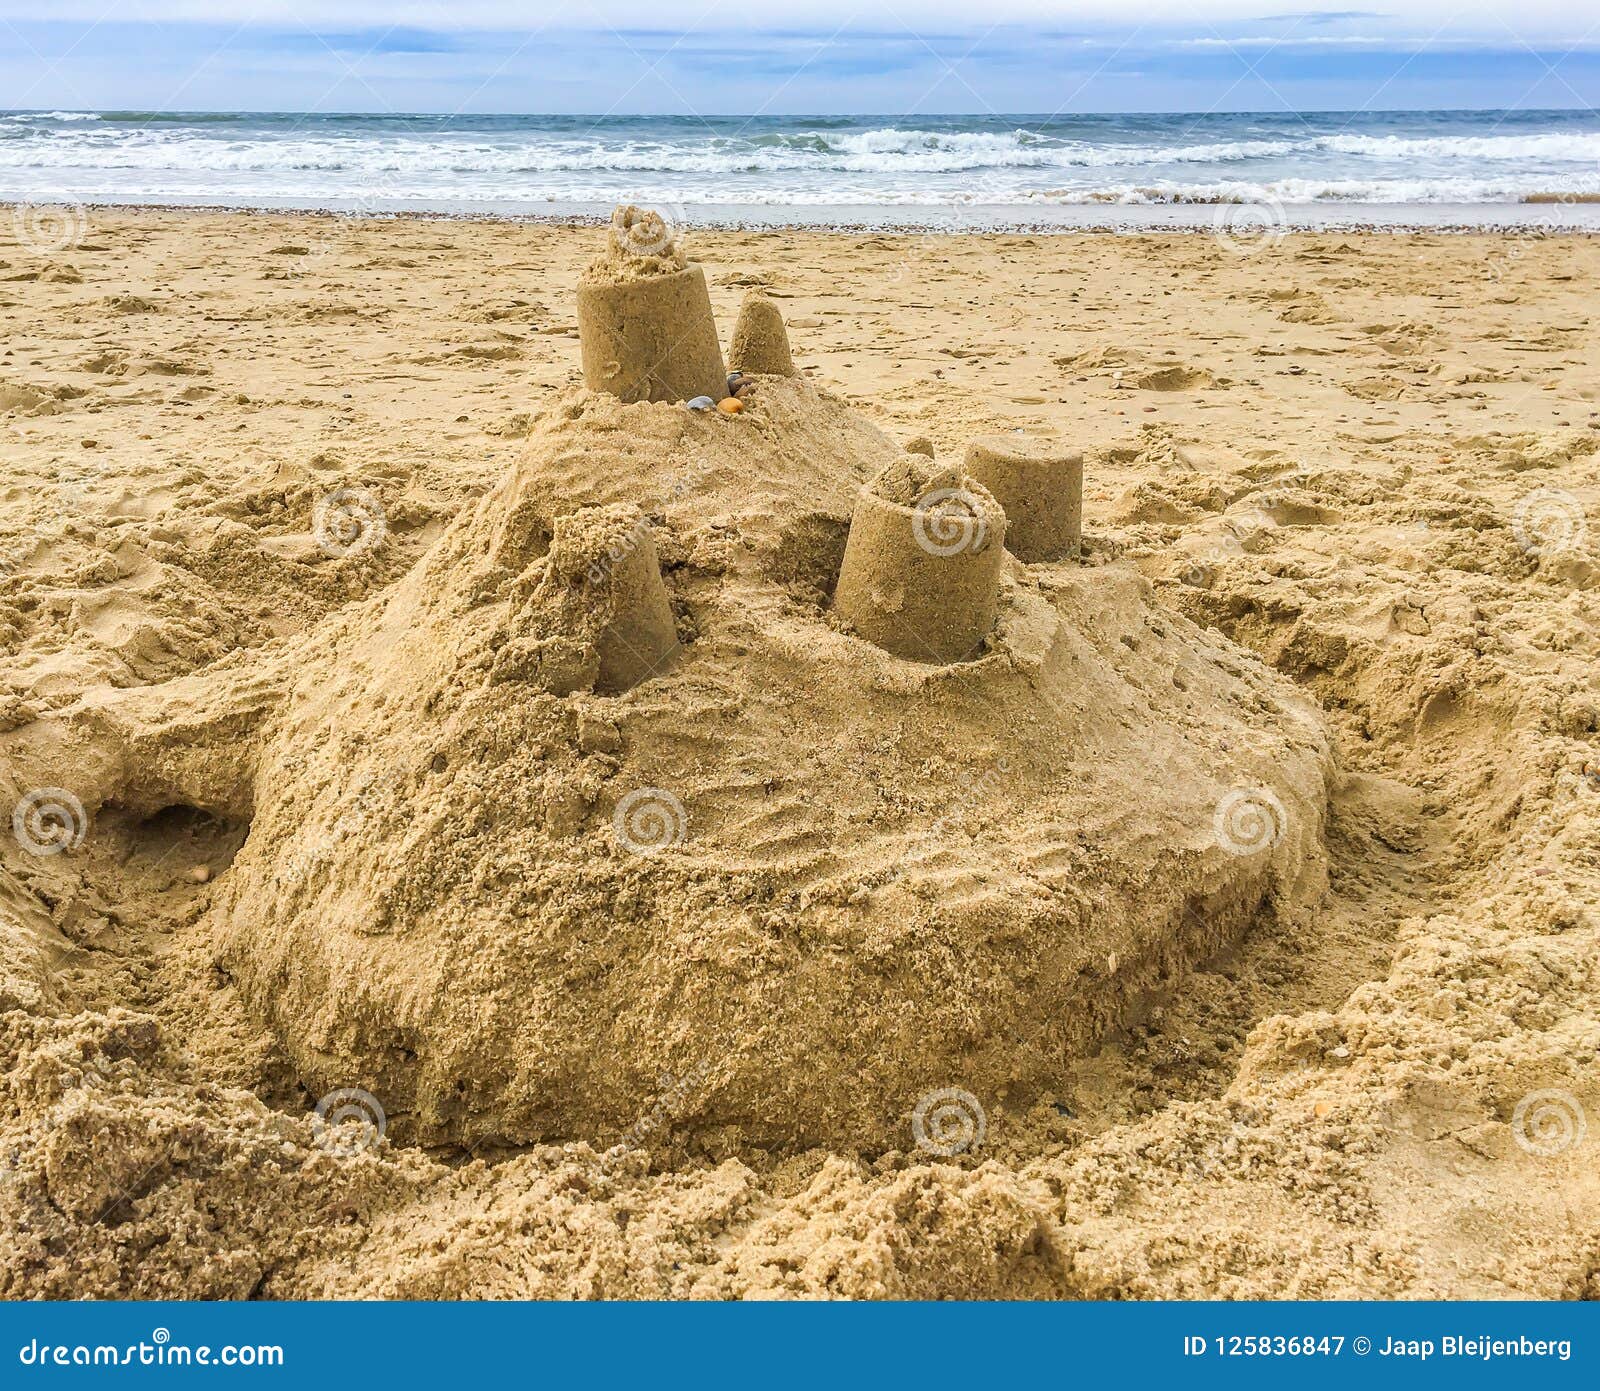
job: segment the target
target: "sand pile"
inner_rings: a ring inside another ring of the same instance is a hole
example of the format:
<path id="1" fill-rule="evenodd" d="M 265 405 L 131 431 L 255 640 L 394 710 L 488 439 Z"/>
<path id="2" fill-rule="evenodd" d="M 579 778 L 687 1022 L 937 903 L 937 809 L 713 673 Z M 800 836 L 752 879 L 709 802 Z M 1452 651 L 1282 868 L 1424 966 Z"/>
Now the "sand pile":
<path id="1" fill-rule="evenodd" d="M 251 833 L 215 906 L 219 958 L 250 1007 L 268 1020 L 310 1092 L 357 1086 L 381 1098 L 394 1137 L 437 1142 L 617 1141 L 675 1078 L 677 1121 L 713 1154 L 830 1145 L 876 1154 L 904 1143 L 919 1099 L 942 1088 L 1021 1102 L 1141 994 L 1232 937 L 1270 891 L 1316 881 L 1327 752 L 1315 713 L 1268 673 L 1153 605 L 1147 583 L 1123 565 L 1009 571 L 987 653 L 950 669 L 897 658 L 848 631 L 825 602 L 859 481 L 910 467 L 888 441 L 806 382 L 771 383 L 738 421 L 575 393 L 544 414 L 516 471 L 388 596 L 332 626 L 301 654 L 301 675 L 263 735 Z M 607 677 L 608 651 L 631 664 L 625 678 Z"/>

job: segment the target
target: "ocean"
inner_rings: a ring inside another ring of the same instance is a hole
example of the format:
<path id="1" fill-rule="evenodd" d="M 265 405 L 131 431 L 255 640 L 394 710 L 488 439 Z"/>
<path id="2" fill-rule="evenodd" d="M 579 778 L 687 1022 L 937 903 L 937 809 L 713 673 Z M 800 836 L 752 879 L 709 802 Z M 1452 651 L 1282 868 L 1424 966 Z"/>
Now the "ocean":
<path id="1" fill-rule="evenodd" d="M 1600 197 L 1600 114 L 1572 111 L 1033 116 L 671 117 L 478 116 L 51 111 L 0 114 L 0 199 L 518 214 L 602 213 L 620 200 L 666 205 L 688 220 L 1009 225 L 1107 216 L 1235 202 L 1266 202 L 1286 221 L 1508 221 L 1593 216 Z"/>

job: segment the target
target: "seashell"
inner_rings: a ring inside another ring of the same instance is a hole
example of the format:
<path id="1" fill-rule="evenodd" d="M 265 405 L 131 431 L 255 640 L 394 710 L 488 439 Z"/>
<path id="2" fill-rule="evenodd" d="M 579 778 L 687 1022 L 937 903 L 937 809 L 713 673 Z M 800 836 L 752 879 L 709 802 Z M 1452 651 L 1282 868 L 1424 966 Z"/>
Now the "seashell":
<path id="1" fill-rule="evenodd" d="M 724 414 L 733 415 L 741 412 L 744 408 L 743 403 L 736 397 L 727 397 L 717 404 L 717 409 Z"/>
<path id="2" fill-rule="evenodd" d="M 710 396 L 702 395 L 688 400 L 685 404 L 688 409 L 696 411 L 703 411 L 711 409 L 715 404 Z"/>

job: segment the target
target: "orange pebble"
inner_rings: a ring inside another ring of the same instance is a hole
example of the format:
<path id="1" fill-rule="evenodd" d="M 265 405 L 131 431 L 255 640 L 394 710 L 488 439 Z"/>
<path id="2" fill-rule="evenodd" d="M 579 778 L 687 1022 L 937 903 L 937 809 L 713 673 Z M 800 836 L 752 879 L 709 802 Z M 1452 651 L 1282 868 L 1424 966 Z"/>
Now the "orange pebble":
<path id="1" fill-rule="evenodd" d="M 718 403 L 718 411 L 728 415 L 734 415 L 745 409 L 743 404 L 737 397 L 726 397 Z"/>

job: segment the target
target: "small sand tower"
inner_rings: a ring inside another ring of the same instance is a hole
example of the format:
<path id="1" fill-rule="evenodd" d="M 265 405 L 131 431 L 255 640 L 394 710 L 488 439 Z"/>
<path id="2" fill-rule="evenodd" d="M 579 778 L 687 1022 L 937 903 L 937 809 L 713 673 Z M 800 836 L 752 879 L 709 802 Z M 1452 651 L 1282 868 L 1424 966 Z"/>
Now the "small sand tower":
<path id="1" fill-rule="evenodd" d="M 729 346 L 729 362 L 734 370 L 743 373 L 776 375 L 790 377 L 797 375 L 782 315 L 776 305 L 760 291 L 752 290 L 744 297 Z"/>
<path id="2" fill-rule="evenodd" d="M 1040 563 L 1078 556 L 1081 545 L 1083 466 L 1082 453 L 1059 450 L 1044 442 L 1013 435 L 991 435 L 970 441 L 965 456 L 966 472 L 992 494 L 1006 512 L 1006 547 L 1023 563 Z"/>
<path id="3" fill-rule="evenodd" d="M 625 401 L 678 401 L 705 395 L 719 401 L 727 395 L 726 375 L 703 268 L 687 262 L 670 225 L 657 213 L 628 206 L 613 213 L 606 252 L 586 268 L 577 293 L 577 314 L 585 384 L 592 390 L 610 392 Z"/>
<path id="4" fill-rule="evenodd" d="M 532 641 L 524 651 L 506 654 L 512 663 L 532 665 L 540 682 L 561 695 L 577 689 L 591 689 L 601 694 L 620 694 L 664 670 L 679 642 L 650 527 L 636 509 L 620 505 L 584 508 L 555 520 L 543 578 L 529 599 L 527 623 Z"/>
<path id="5" fill-rule="evenodd" d="M 985 487 L 951 467 L 939 468 L 920 455 L 908 455 L 882 471 L 862 489 L 854 511 L 835 594 L 835 608 L 863 636 L 896 656 L 923 662 L 947 664 L 972 658 L 996 621 L 1007 522 L 1003 511 Z"/>

